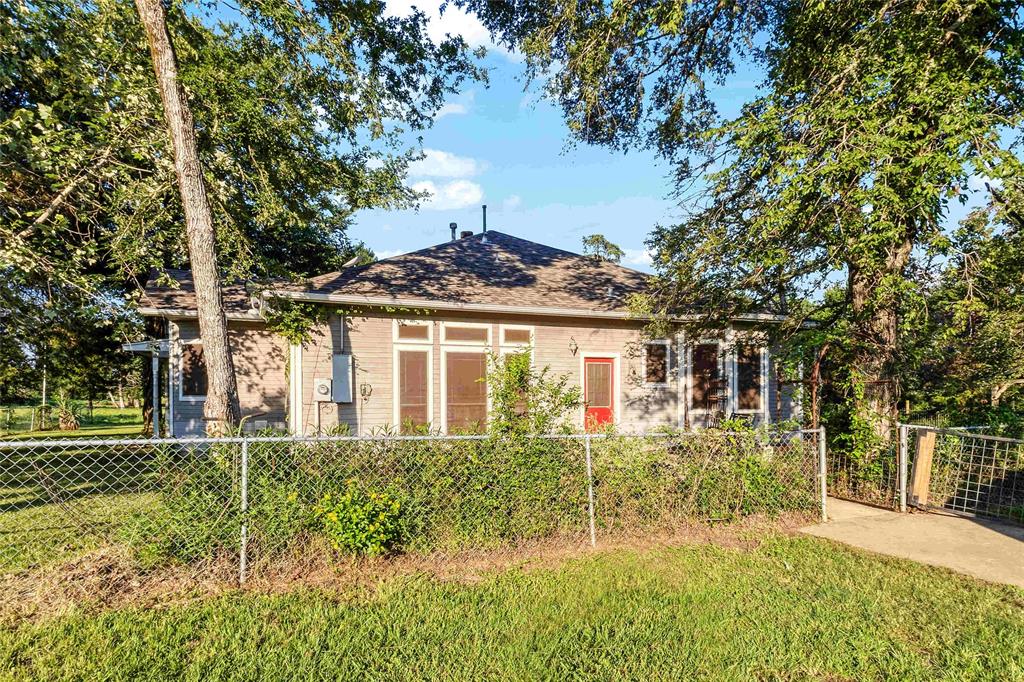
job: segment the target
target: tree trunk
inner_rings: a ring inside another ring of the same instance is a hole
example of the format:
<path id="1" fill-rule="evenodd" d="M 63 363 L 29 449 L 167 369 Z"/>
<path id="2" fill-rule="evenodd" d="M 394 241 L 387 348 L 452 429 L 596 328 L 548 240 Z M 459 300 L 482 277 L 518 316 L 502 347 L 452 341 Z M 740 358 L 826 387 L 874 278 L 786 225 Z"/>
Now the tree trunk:
<path id="1" fill-rule="evenodd" d="M 208 378 L 208 391 L 204 407 L 208 434 L 224 435 L 240 420 L 236 379 L 229 344 L 226 318 L 223 309 L 219 276 L 216 265 L 215 232 L 198 156 L 193 118 L 183 89 L 178 77 L 176 58 L 167 28 L 165 11 L 161 0 L 134 0 L 146 31 L 159 90 L 172 145 L 175 169 L 184 211 L 188 246 L 194 284 L 200 334 Z"/>
<path id="2" fill-rule="evenodd" d="M 849 293 L 854 321 L 853 358 L 850 377 L 854 393 L 853 406 L 856 419 L 867 420 L 863 430 L 854 425 L 854 437 L 871 436 L 880 447 L 892 441 L 898 419 L 899 382 L 894 369 L 898 340 L 900 315 L 899 294 L 888 290 L 888 282 L 903 281 L 903 272 L 908 262 L 913 244 L 909 238 L 894 247 L 887 255 L 881 268 L 860 269 L 854 262 L 849 265 Z M 868 452 L 874 452 L 878 449 L 869 445 Z"/>

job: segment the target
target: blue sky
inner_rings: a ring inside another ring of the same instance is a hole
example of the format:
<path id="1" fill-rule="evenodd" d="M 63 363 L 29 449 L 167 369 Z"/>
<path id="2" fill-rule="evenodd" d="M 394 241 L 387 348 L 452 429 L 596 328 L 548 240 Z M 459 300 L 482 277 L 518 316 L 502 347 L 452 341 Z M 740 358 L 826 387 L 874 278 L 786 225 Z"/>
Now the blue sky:
<path id="1" fill-rule="evenodd" d="M 481 230 L 481 204 L 488 205 L 488 227 L 542 243 L 579 252 L 583 236 L 600 232 L 627 251 L 623 263 L 641 269 L 649 269 L 643 243 L 656 223 L 672 221 L 673 206 L 665 197 L 669 189 L 666 166 L 648 152 L 616 153 L 603 148 L 583 146 L 568 147 L 568 133 L 559 110 L 532 92 L 524 92 L 523 68 L 519 58 L 491 45 L 484 30 L 475 19 L 449 8 L 443 16 L 424 8 L 430 17 L 435 39 L 446 32 L 461 33 L 470 44 L 489 47 L 484 63 L 491 73 L 489 87 L 477 84 L 450 100 L 433 127 L 422 135 L 426 158 L 411 169 L 408 184 L 434 193 L 417 211 L 363 211 L 357 214 L 350 236 L 366 243 L 380 258 L 418 249 L 449 239 L 449 222 L 457 222 L 461 229 Z M 389 2 L 389 10 L 399 14 L 408 10 L 409 3 Z"/>
<path id="2" fill-rule="evenodd" d="M 431 19 L 430 32 L 436 40 L 448 33 L 460 33 L 471 46 L 486 46 L 489 52 L 483 63 L 490 71 L 490 86 L 474 85 L 448 101 L 434 126 L 422 134 L 425 159 L 412 167 L 407 183 L 433 195 L 414 211 L 363 211 L 356 214 L 350 236 L 367 244 L 381 259 L 448 240 L 450 222 L 458 222 L 460 229 L 480 230 L 482 204 L 488 205 L 488 227 L 578 253 L 583 236 L 600 232 L 627 252 L 622 264 L 642 270 L 651 269 L 644 243 L 655 224 L 672 222 L 677 211 L 668 197 L 668 166 L 649 151 L 614 152 L 601 147 L 569 146 L 568 132 L 558 108 L 540 98 L 535 90 L 524 92 L 523 67 L 518 57 L 492 45 L 479 21 L 450 7 L 442 16 L 427 2 L 419 3 Z M 722 114 L 731 115 L 755 95 L 760 73 L 743 69 L 713 94 Z M 388 12 L 406 14 L 414 3 L 404 0 L 388 0 Z M 956 221 L 967 211 L 956 205 L 949 218 Z"/>

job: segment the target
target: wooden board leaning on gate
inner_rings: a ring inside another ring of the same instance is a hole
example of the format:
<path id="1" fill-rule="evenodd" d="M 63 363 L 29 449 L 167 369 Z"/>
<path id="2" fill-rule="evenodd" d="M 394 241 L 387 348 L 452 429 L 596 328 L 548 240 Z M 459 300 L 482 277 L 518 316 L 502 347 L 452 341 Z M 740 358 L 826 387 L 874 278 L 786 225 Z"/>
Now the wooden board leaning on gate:
<path id="1" fill-rule="evenodd" d="M 914 459 L 909 499 L 911 504 L 921 507 L 926 507 L 928 503 L 933 457 L 936 439 L 936 432 L 928 430 L 919 430 L 916 436 L 916 455 Z"/>

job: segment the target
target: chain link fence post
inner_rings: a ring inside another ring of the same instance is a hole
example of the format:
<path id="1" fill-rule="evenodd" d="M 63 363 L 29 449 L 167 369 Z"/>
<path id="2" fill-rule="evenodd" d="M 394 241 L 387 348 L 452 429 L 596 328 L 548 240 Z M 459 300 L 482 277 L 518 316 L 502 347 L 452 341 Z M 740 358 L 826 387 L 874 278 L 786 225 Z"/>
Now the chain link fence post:
<path id="1" fill-rule="evenodd" d="M 239 567 L 239 585 L 245 585 L 247 575 L 248 510 L 248 441 L 243 439 L 241 443 L 241 485 L 240 489 L 241 519 Z"/>
<path id="2" fill-rule="evenodd" d="M 590 541 L 592 547 L 596 547 L 596 532 L 595 509 L 594 486 L 592 461 L 591 450 L 591 437 L 588 433 L 584 438 L 585 444 L 585 451 L 588 486 L 588 507 L 589 521 Z"/>
<path id="3" fill-rule="evenodd" d="M 902 514 L 907 512 L 908 487 L 908 426 L 905 424 L 898 424 L 898 478 L 899 510 Z"/>
<path id="4" fill-rule="evenodd" d="M 819 489 L 821 509 L 821 522 L 827 522 L 827 471 L 826 448 L 826 429 L 824 425 L 821 425 L 818 430 L 818 465 Z"/>

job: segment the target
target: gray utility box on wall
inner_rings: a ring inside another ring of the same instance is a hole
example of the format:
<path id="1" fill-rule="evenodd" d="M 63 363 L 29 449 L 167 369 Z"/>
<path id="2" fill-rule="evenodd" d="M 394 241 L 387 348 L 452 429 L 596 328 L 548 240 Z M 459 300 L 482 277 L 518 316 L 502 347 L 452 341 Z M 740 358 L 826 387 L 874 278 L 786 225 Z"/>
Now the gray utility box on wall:
<path id="1" fill-rule="evenodd" d="M 353 357 L 349 354 L 335 354 L 332 359 L 333 391 L 333 401 L 337 403 L 349 403 L 353 402 L 353 394 L 352 390 L 353 382 Z"/>

